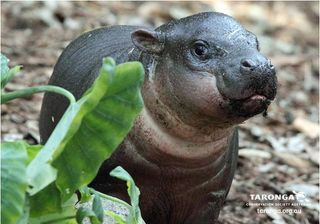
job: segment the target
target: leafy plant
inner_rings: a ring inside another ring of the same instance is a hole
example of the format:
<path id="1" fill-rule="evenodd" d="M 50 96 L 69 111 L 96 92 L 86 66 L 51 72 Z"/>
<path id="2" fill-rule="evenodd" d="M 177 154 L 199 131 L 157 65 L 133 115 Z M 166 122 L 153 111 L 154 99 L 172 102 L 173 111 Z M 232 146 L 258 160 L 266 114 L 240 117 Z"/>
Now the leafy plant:
<path id="1" fill-rule="evenodd" d="M 25 194 L 27 187 L 26 169 L 27 165 L 27 152 L 25 146 L 23 142 L 15 142 L 13 143 L 3 143 L 1 146 L 1 184 L 1 209 L 6 209 L 6 213 L 1 211 L 1 223 L 15 223 L 22 214 L 25 198 Z"/>
<path id="2" fill-rule="evenodd" d="M 21 68 L 21 66 L 16 66 L 13 68 L 9 69 L 8 65 L 9 61 L 3 54 L 0 54 L 1 66 L 1 90 L 13 77 L 13 76 L 19 72 Z"/>
<path id="3" fill-rule="evenodd" d="M 110 174 L 127 182 L 128 192 L 131 199 L 131 206 L 125 202 L 86 187 L 95 177 L 103 161 L 108 159 L 130 130 L 136 117 L 143 107 L 143 103 L 140 91 L 140 87 L 143 81 L 143 66 L 138 62 L 129 62 L 116 66 L 112 58 L 105 58 L 98 77 L 91 88 L 76 102 L 72 94 L 66 90 L 55 86 L 49 86 L 33 87 L 8 93 L 2 92 L 1 99 L 1 104 L 26 95 L 38 92 L 48 91 L 62 94 L 69 99 L 70 105 L 61 119 L 45 145 L 31 146 L 24 142 L 7 142 L 1 144 L 1 162 L 5 165 L 1 167 L 2 192 L 1 223 L 81 223 L 84 218 L 88 216 L 92 223 L 102 223 L 104 214 L 110 215 L 117 221 L 121 223 L 141 223 L 142 219 L 138 205 L 139 197 L 139 190 L 135 185 L 130 175 L 119 166 Z M 100 197 L 127 206 L 130 215 L 126 218 L 109 211 L 103 211 Z M 8 69 L 8 59 L 1 54 L 1 87 L 3 88 L 18 70 L 19 67 Z M 76 198 L 75 191 L 80 191 L 83 201 L 87 201 L 94 196 L 92 209 L 84 208 L 75 209 Z"/>

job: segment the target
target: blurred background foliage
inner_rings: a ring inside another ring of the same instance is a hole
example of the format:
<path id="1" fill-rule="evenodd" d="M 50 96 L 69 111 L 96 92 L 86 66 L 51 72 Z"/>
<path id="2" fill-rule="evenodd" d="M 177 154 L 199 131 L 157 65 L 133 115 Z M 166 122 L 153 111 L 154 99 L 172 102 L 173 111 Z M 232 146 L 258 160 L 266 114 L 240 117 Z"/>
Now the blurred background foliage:
<path id="1" fill-rule="evenodd" d="M 48 1 L 36 2 L 32 1 L 14 2 L 1 1 L 1 51 L 11 60 L 10 65 L 23 65 L 23 71 L 6 87 L 7 91 L 20 89 L 25 86 L 30 86 L 46 84 L 52 72 L 54 64 L 62 51 L 70 41 L 86 31 L 103 26 L 116 25 L 136 25 L 156 27 L 173 19 L 178 19 L 201 11 L 216 11 L 225 13 L 236 18 L 249 30 L 256 34 L 260 42 L 261 51 L 268 56 L 276 67 L 279 84 L 278 96 L 269 109 L 267 117 L 258 116 L 240 125 L 240 155 L 236 175 L 225 206 L 220 216 L 221 223 L 295 223 L 319 223 L 319 2 L 283 2 L 279 1 L 261 2 L 202 1 L 192 2 L 90 2 Z M 27 139 L 31 144 L 39 142 L 38 121 L 42 97 L 39 94 L 1 106 L 1 140 Z M 258 214 L 255 206 L 246 206 L 246 202 L 250 202 L 250 194 L 293 194 L 292 190 L 305 193 L 309 201 L 306 205 L 290 206 L 284 208 L 301 209 L 300 214 L 286 214 L 282 213 Z"/>

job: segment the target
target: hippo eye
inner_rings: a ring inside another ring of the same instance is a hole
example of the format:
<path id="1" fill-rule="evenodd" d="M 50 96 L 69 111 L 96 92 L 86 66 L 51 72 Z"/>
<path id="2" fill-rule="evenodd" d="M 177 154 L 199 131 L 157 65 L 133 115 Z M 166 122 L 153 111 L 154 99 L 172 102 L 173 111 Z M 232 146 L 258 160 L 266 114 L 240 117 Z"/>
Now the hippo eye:
<path id="1" fill-rule="evenodd" d="M 195 42 L 193 46 L 193 50 L 192 50 L 194 55 L 195 55 L 202 58 L 203 57 L 207 55 L 209 50 L 208 49 L 207 45 L 205 43 L 201 41 L 196 41 L 198 42 Z"/>

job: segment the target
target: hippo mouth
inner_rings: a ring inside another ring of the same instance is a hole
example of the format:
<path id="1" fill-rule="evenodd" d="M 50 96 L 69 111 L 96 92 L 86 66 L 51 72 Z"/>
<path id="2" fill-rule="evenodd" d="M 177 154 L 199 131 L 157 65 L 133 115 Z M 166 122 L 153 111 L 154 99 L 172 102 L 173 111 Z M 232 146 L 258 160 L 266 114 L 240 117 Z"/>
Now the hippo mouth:
<path id="1" fill-rule="evenodd" d="M 269 76 L 266 74 L 253 74 L 250 77 L 244 76 L 241 81 L 231 80 L 218 74 L 217 79 L 217 86 L 220 93 L 222 97 L 228 113 L 234 116 L 248 118 L 266 111 L 271 102 L 275 98 L 277 90 L 277 81 L 275 76 Z"/>
<path id="2" fill-rule="evenodd" d="M 230 99 L 229 97 L 228 104 L 231 110 L 234 113 L 238 116 L 245 117 L 251 117 L 255 115 L 259 114 L 267 110 L 268 107 L 273 99 L 266 97 L 268 96 L 258 94 L 254 94 L 244 99 Z"/>

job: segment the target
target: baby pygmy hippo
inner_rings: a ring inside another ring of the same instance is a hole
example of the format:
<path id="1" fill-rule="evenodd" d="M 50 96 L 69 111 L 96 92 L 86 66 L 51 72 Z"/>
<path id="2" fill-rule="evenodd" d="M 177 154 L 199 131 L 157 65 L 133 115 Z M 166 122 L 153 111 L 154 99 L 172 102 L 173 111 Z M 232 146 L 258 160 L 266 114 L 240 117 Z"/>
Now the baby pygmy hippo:
<path id="1" fill-rule="evenodd" d="M 238 138 L 236 125 L 257 114 L 266 111 L 269 104 L 275 98 L 277 82 L 274 67 L 268 59 L 259 52 L 259 46 L 256 36 L 247 30 L 231 17 L 220 13 L 204 12 L 167 23 L 153 30 L 136 26 L 118 26 L 106 27 L 87 32 L 75 40 L 64 50 L 55 67 L 49 84 L 63 87 L 70 91 L 78 98 L 90 87 L 98 74 L 103 57 L 111 56 L 119 63 L 130 61 L 139 61 L 145 66 L 146 76 L 142 89 L 142 93 L 145 105 L 143 110 L 138 117 L 132 130 L 115 152 L 103 165 L 91 186 L 104 193 L 128 200 L 125 184 L 107 175 L 112 169 L 119 165 L 123 167 L 132 175 L 141 192 L 140 206 L 144 220 L 149 224 L 198 224 L 215 223 L 230 187 L 236 167 L 238 153 Z M 63 97 L 52 93 L 46 93 L 44 99 L 41 112 L 40 127 L 42 142 L 46 141 L 69 104 Z"/>

